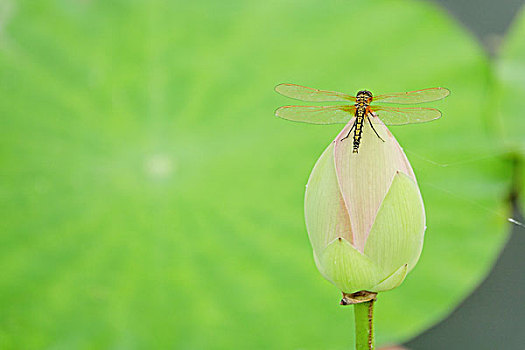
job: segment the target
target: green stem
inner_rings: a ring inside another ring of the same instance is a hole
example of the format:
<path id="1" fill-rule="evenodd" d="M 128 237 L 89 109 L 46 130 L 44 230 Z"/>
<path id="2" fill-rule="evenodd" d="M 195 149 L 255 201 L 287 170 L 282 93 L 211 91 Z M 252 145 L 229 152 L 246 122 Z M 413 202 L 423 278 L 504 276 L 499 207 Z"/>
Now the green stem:
<path id="1" fill-rule="evenodd" d="M 373 309 L 374 299 L 368 302 L 358 303 L 354 305 L 355 323 L 356 350 L 373 350 L 375 346 L 374 344 L 373 321 Z"/>

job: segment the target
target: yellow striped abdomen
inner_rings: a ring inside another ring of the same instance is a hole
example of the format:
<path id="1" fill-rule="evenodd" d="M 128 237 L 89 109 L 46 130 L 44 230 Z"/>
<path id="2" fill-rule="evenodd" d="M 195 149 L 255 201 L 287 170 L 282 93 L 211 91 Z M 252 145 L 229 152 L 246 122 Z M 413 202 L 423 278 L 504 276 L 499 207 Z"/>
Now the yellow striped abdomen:
<path id="1" fill-rule="evenodd" d="M 355 127 L 354 134 L 353 153 L 358 153 L 358 151 L 362 135 L 363 126 L 366 113 L 366 108 L 357 108 L 356 113 Z"/>

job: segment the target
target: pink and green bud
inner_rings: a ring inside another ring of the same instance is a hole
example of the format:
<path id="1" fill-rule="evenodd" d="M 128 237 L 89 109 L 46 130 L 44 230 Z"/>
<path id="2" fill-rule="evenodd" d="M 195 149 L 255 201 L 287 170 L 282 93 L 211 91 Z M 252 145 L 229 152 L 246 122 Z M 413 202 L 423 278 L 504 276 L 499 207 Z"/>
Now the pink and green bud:
<path id="1" fill-rule="evenodd" d="M 310 176 L 307 187 L 305 201 L 306 222 L 316 264 L 321 274 L 343 292 L 348 294 L 360 291 L 380 292 L 392 289 L 400 285 L 418 261 L 422 249 L 425 227 L 425 215 L 421 195 L 412 169 L 402 149 L 385 125 L 377 118 L 373 118 L 374 126 L 378 133 L 385 141 L 380 140 L 369 126 L 364 128 L 358 154 L 353 153 L 353 143 L 351 138 L 341 141 L 347 134 L 354 120 L 349 123 L 323 153 L 317 162 Z"/>

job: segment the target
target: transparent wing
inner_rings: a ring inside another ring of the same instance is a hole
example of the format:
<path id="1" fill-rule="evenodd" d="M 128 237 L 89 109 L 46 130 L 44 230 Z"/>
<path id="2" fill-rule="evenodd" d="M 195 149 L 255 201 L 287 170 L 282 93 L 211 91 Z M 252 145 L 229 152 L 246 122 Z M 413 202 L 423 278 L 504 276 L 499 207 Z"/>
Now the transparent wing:
<path id="1" fill-rule="evenodd" d="M 281 107 L 276 110 L 275 115 L 281 118 L 293 121 L 315 124 L 328 124 L 347 123 L 355 114 L 355 106 L 344 105 L 346 106 L 287 106 Z"/>
<path id="2" fill-rule="evenodd" d="M 434 120 L 440 118 L 442 114 L 439 110 L 432 108 L 415 107 L 413 108 L 400 108 L 385 106 L 375 106 L 370 109 L 386 124 L 389 125 L 400 125 L 416 123 L 422 123 Z"/>
<path id="3" fill-rule="evenodd" d="M 442 87 L 435 88 L 431 88 L 419 90 L 408 92 L 397 93 L 374 96 L 373 101 L 384 103 L 411 104 L 415 104 L 434 101 L 442 99 L 448 96 L 451 92 L 447 89 Z"/>
<path id="4" fill-rule="evenodd" d="M 299 100 L 311 102 L 341 101 L 355 101 L 355 97 L 350 95 L 338 92 L 332 91 L 321 90 L 298 85 L 294 84 L 280 84 L 275 87 L 275 91 L 284 96 Z"/>

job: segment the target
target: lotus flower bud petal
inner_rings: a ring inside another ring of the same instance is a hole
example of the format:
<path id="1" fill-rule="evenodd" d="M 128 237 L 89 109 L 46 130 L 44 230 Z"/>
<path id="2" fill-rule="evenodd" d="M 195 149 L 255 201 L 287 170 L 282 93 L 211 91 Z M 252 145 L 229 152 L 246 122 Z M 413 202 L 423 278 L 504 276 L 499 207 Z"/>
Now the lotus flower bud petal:
<path id="1" fill-rule="evenodd" d="M 412 270 L 418 259 L 422 249 L 425 224 L 423 204 L 417 185 L 405 174 L 397 173 L 387 194 L 381 205 L 365 245 L 365 253 L 386 272 L 390 274 L 403 265 L 408 264 L 408 271 Z"/>
<path id="2" fill-rule="evenodd" d="M 364 246 L 380 205 L 389 189 L 396 171 L 402 172 L 415 179 L 412 169 L 401 148 L 391 133 L 379 119 L 375 118 L 376 120 L 374 127 L 384 140 L 379 139 L 367 124 L 364 129 L 361 143 L 358 154 L 354 154 L 352 142 L 340 141 L 349 131 L 351 123 L 346 126 L 338 136 L 335 141 L 334 158 L 337 176 L 343 197 L 348 209 L 348 214 L 350 218 L 354 239 L 354 244 L 360 251 L 364 251 Z"/>
<path id="3" fill-rule="evenodd" d="M 351 243 L 353 242 L 353 237 L 348 214 L 340 189 L 335 170 L 335 165 L 333 159 L 334 142 L 325 151 L 319 159 L 310 177 L 307 187 L 305 198 L 305 207 L 306 223 L 308 228 L 309 236 L 315 254 L 321 254 L 327 246 L 337 238 L 344 238 Z"/>
<path id="4" fill-rule="evenodd" d="M 390 290 L 395 288 L 399 286 L 404 280 L 408 272 L 408 263 L 402 266 L 392 274 L 382 281 L 377 285 L 371 288 L 370 287 L 370 291 L 376 292 L 380 292 Z"/>
<path id="5" fill-rule="evenodd" d="M 343 238 L 337 238 L 334 242 L 330 243 L 324 251 L 319 261 L 322 266 L 325 277 L 337 286 L 343 291 L 358 290 L 367 290 L 375 286 L 379 280 L 381 280 L 383 274 L 379 267 L 368 257 L 362 254 Z"/>

